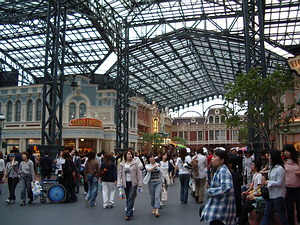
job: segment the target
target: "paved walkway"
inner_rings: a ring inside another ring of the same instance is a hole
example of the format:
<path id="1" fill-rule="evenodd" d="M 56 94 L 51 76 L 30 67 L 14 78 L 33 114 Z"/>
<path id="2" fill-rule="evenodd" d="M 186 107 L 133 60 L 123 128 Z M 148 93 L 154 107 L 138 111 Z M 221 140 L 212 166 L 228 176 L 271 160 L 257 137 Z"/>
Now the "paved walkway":
<path id="1" fill-rule="evenodd" d="M 143 187 L 143 192 L 138 194 L 136 201 L 134 216 L 131 221 L 124 221 L 124 214 L 125 200 L 118 200 L 118 191 L 116 191 L 115 206 L 113 209 L 102 209 L 102 193 L 98 191 L 98 195 L 95 207 L 86 207 L 85 205 L 83 191 L 83 186 L 81 186 L 80 192 L 78 195 L 78 201 L 74 203 L 63 203 L 55 204 L 48 201 L 44 204 L 40 203 L 39 198 L 31 205 L 20 207 L 20 185 L 18 185 L 16 192 L 17 199 L 16 203 L 9 205 L 5 204 L 5 200 L 8 196 L 7 184 L 2 184 L 3 195 L 0 195 L 0 224 L 3 225 L 83 225 L 97 225 L 101 224 L 112 225 L 128 224 L 135 225 L 161 224 L 168 225 L 193 225 L 200 224 L 199 221 L 198 211 L 201 204 L 195 202 L 193 198 L 190 195 L 188 204 L 180 204 L 179 197 L 179 180 L 176 180 L 175 184 L 169 187 L 168 193 L 169 195 L 169 199 L 166 205 L 160 211 L 160 217 L 157 218 L 151 214 L 152 210 L 147 186 Z"/>

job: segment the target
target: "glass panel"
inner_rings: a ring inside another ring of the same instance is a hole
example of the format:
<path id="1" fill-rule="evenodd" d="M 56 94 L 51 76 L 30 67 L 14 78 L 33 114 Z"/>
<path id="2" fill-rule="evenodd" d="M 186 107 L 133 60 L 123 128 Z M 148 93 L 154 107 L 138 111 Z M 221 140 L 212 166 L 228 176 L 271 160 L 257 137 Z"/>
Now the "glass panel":
<path id="1" fill-rule="evenodd" d="M 86 105 L 83 103 L 81 103 L 79 109 L 79 118 L 83 118 L 86 117 Z"/>
<path id="2" fill-rule="evenodd" d="M 209 140 L 214 140 L 214 132 L 215 131 L 211 130 L 209 132 Z"/>
<path id="3" fill-rule="evenodd" d="M 10 100 L 7 104 L 7 113 L 6 117 L 8 122 L 12 122 L 12 103 Z"/>
<path id="4" fill-rule="evenodd" d="M 41 121 L 42 117 L 42 103 L 41 99 L 38 99 L 36 102 L 36 121 Z"/>
<path id="5" fill-rule="evenodd" d="M 203 132 L 202 131 L 198 131 L 198 141 L 203 141 Z"/>
<path id="6" fill-rule="evenodd" d="M 32 121 L 33 111 L 33 104 L 32 100 L 29 100 L 27 103 L 27 121 Z"/>
<path id="7" fill-rule="evenodd" d="M 70 103 L 69 108 L 69 120 L 75 119 L 76 117 L 76 107 L 75 103 Z"/>
<path id="8" fill-rule="evenodd" d="M 21 121 L 21 102 L 20 101 L 16 101 L 15 106 L 16 106 L 15 110 L 16 108 L 15 115 L 15 121 Z"/>

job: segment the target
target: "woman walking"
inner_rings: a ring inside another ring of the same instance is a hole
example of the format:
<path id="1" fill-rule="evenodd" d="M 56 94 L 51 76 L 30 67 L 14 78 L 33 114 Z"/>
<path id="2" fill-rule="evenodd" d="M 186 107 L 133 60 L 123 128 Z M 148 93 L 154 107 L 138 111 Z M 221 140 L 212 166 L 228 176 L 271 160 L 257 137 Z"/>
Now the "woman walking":
<path id="1" fill-rule="evenodd" d="M 295 225 L 295 213 L 294 204 L 296 204 L 296 212 L 297 210 L 296 217 L 299 224 L 300 222 L 300 163 L 299 154 L 295 149 L 294 145 L 290 144 L 288 144 L 283 147 L 285 159 L 284 165 L 286 173 L 286 184 L 285 182 L 286 190 L 286 194 L 285 201 L 287 210 L 287 214 L 290 225 Z"/>
<path id="2" fill-rule="evenodd" d="M 289 223 L 286 217 L 285 202 L 285 173 L 284 164 L 279 151 L 271 149 L 269 155 L 269 162 L 271 166 L 269 169 L 268 176 L 269 180 L 262 179 L 262 184 L 268 187 L 270 199 L 266 201 L 266 206 L 261 224 L 262 225 L 267 225 L 274 209 L 276 214 L 280 220 L 284 225 L 288 225 Z"/>
<path id="3" fill-rule="evenodd" d="M 103 208 L 113 208 L 114 205 L 115 187 L 117 180 L 117 174 L 116 165 L 113 159 L 113 155 L 109 153 L 105 153 L 104 156 L 103 163 L 101 164 L 100 175 L 102 182 L 102 186 L 103 204 Z"/>
<path id="4" fill-rule="evenodd" d="M 227 225 L 236 225 L 236 209 L 235 196 L 232 176 L 227 166 L 228 160 L 227 152 L 220 149 L 214 151 L 211 163 L 215 170 L 216 170 L 213 176 L 211 181 L 210 186 L 207 191 L 208 199 L 202 211 L 200 220 L 208 222 L 213 221 L 221 221 Z"/>
<path id="5" fill-rule="evenodd" d="M 14 203 L 16 199 L 15 192 L 16 187 L 19 181 L 18 172 L 18 163 L 15 159 L 15 155 L 12 153 L 7 157 L 9 157 L 9 161 L 6 165 L 5 171 L 3 179 L 4 181 L 7 177 L 8 184 L 9 194 L 9 198 L 4 201 L 8 204 Z"/>
<path id="6" fill-rule="evenodd" d="M 188 165 L 191 161 L 191 157 L 189 155 L 188 157 L 187 150 L 184 148 L 182 148 L 179 152 L 179 157 L 177 158 L 176 165 L 176 170 L 179 170 L 179 177 L 181 186 L 180 189 L 180 200 L 182 204 L 187 204 L 188 197 L 188 193 L 190 176 L 190 171 L 188 167 Z"/>
<path id="7" fill-rule="evenodd" d="M 139 166 L 136 161 L 137 160 L 133 160 L 134 156 L 134 152 L 131 150 L 127 150 L 124 155 L 124 161 L 121 162 L 118 170 L 117 185 L 118 188 L 124 188 L 125 192 L 126 200 L 126 205 L 125 220 L 129 220 L 131 219 L 133 215 L 133 211 L 134 201 L 137 194 L 137 187 L 141 188 L 142 186 L 142 174 Z"/>
<path id="8" fill-rule="evenodd" d="M 158 211 L 158 210 L 161 206 L 160 205 L 160 201 L 162 189 L 162 187 L 164 184 L 164 177 L 161 171 L 160 164 L 156 163 L 154 154 L 149 154 L 148 159 L 149 164 L 146 164 L 146 168 L 147 174 L 145 178 L 144 183 L 148 183 L 149 192 L 151 200 L 151 206 L 153 207 L 152 214 L 159 218 L 160 215 Z"/>
<path id="9" fill-rule="evenodd" d="M 174 167 L 171 162 L 170 163 L 169 157 L 167 153 L 163 153 L 162 156 L 162 160 L 160 162 L 160 168 L 164 178 L 165 189 L 167 190 L 169 185 L 171 184 L 171 180 L 173 177 L 174 171 Z M 165 202 L 163 201 L 161 201 L 161 205 L 165 205 Z"/>
<path id="10" fill-rule="evenodd" d="M 29 158 L 29 154 L 27 152 L 23 152 L 22 154 L 22 158 L 23 160 L 20 164 L 19 169 L 19 173 L 21 177 L 21 198 L 22 202 L 20 206 L 25 206 L 26 204 L 26 192 L 27 190 L 27 195 L 29 199 L 28 204 L 31 204 L 33 200 L 33 194 L 31 184 L 31 182 L 35 180 L 34 164 L 33 163 Z"/>
<path id="11" fill-rule="evenodd" d="M 87 155 L 88 158 L 85 165 L 85 172 L 84 170 L 85 178 L 86 182 L 87 180 L 88 186 L 88 192 L 85 199 L 86 205 L 92 207 L 96 205 L 95 201 L 98 194 L 98 181 L 100 169 L 100 165 L 97 159 L 96 160 L 96 155 L 95 151 L 89 151 Z"/>

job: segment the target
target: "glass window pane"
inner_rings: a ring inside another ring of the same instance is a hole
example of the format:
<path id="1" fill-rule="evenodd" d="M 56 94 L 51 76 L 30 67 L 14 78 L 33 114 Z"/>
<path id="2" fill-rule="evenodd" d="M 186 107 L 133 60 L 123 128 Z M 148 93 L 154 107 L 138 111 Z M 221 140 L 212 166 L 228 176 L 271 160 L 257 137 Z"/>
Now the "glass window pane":
<path id="1" fill-rule="evenodd" d="M 38 99 L 36 102 L 36 121 L 41 121 L 42 117 L 42 103 L 41 99 Z"/>
<path id="2" fill-rule="evenodd" d="M 79 109 L 79 118 L 83 118 L 86 117 L 86 105 L 83 103 L 81 103 Z"/>
<path id="3" fill-rule="evenodd" d="M 8 122 L 12 122 L 12 103 L 10 100 L 7 104 L 7 113 L 6 118 Z"/>
<path id="4" fill-rule="evenodd" d="M 69 120 L 75 119 L 76 117 L 76 107 L 75 103 L 70 103 L 69 108 Z"/>
<path id="5" fill-rule="evenodd" d="M 15 103 L 16 108 L 14 109 L 16 109 L 15 114 L 15 121 L 21 121 L 21 102 L 20 101 L 16 101 L 16 105 Z"/>
<path id="6" fill-rule="evenodd" d="M 33 104 L 32 100 L 29 100 L 27 103 L 27 121 L 32 121 L 33 111 Z"/>

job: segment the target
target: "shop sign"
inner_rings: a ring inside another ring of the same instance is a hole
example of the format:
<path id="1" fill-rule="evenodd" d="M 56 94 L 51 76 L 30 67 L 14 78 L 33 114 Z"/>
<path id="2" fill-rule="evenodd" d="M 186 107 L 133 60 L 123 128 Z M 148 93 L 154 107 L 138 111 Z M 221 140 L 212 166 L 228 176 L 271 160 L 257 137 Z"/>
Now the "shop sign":
<path id="1" fill-rule="evenodd" d="M 70 126 L 80 126 L 97 127 L 102 127 L 102 121 L 94 118 L 80 118 L 78 119 L 74 119 L 70 121 Z"/>
<path id="2" fill-rule="evenodd" d="M 300 74 L 300 55 L 298 55 L 298 56 L 290 58 L 288 58 L 288 62 L 291 69 L 296 71 L 298 74 L 299 76 Z"/>

